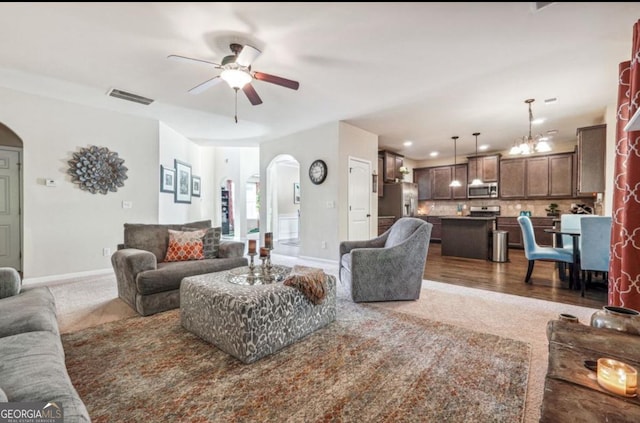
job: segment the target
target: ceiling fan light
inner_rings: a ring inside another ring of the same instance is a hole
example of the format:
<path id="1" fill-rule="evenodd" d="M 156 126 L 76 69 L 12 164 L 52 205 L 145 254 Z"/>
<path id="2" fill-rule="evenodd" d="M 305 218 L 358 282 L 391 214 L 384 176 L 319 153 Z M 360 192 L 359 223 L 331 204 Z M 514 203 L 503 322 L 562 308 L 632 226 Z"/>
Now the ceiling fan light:
<path id="1" fill-rule="evenodd" d="M 250 82 L 252 78 L 250 74 L 245 71 L 236 69 L 227 69 L 221 72 L 220 77 L 232 88 L 236 89 L 240 89 Z"/>

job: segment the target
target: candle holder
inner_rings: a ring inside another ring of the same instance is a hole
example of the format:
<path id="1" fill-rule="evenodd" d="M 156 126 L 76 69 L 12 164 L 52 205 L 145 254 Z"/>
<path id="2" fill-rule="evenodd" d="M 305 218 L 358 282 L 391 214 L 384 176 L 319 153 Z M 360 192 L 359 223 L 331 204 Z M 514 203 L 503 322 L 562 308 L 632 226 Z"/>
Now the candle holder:
<path id="1" fill-rule="evenodd" d="M 269 283 L 273 282 L 272 267 L 273 269 L 270 258 L 270 254 L 271 248 L 266 248 L 266 247 L 261 249 L 261 271 L 263 279 L 264 279 L 265 283 Z"/>
<path id="2" fill-rule="evenodd" d="M 597 381 L 600 386 L 610 392 L 626 397 L 635 397 L 637 394 L 637 370 L 633 367 L 619 361 L 607 358 L 599 358 L 597 361 Z"/>
<path id="3" fill-rule="evenodd" d="M 251 253 L 252 252 L 248 253 L 250 259 L 249 262 L 249 274 L 250 276 L 254 276 L 255 275 L 255 271 L 254 258 L 257 254 L 255 252 Z"/>

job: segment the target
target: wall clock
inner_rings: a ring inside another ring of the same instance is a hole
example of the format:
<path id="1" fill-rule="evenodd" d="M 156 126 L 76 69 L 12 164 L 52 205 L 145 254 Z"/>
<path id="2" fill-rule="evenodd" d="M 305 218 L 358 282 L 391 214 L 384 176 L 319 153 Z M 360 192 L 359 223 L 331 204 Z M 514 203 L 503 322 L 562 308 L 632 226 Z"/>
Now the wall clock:
<path id="1" fill-rule="evenodd" d="M 309 169 L 309 175 L 310 179 L 314 184 L 318 185 L 324 182 L 327 176 L 327 167 L 326 163 L 322 160 L 319 159 L 314 161 L 311 165 Z"/>

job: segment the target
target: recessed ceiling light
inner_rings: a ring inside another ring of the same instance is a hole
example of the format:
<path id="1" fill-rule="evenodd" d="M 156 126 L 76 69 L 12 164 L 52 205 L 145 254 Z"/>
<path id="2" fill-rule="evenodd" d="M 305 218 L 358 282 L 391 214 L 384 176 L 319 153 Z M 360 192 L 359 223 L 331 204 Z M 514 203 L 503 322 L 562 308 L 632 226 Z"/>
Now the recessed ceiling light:
<path id="1" fill-rule="evenodd" d="M 438 156 L 439 153 L 436 151 L 434 151 L 429 154 L 431 155 L 429 156 L 434 157 Z"/>
<path id="2" fill-rule="evenodd" d="M 406 147 L 410 146 L 414 143 L 411 141 L 406 141 L 402 144 Z"/>
<path id="3" fill-rule="evenodd" d="M 549 130 L 545 132 L 549 135 L 553 135 L 558 133 L 559 131 L 556 129 L 551 129 L 553 130 Z"/>
<path id="4" fill-rule="evenodd" d="M 538 118 L 533 120 L 530 122 L 534 125 L 538 125 L 543 123 L 546 119 L 544 118 Z"/>
<path id="5" fill-rule="evenodd" d="M 484 151 L 488 149 L 489 147 L 489 145 L 482 145 L 478 147 L 479 150 Z"/>
<path id="6" fill-rule="evenodd" d="M 554 98 L 549 98 L 544 100 L 544 103 L 547 104 L 547 105 L 556 103 L 558 100 L 557 98 L 553 97 Z"/>

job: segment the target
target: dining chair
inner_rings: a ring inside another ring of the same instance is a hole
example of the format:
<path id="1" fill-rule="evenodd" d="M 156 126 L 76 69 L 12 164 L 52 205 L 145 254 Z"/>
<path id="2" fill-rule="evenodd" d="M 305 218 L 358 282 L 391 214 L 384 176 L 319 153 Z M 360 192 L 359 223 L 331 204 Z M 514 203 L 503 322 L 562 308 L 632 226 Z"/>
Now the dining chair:
<path id="1" fill-rule="evenodd" d="M 528 259 L 528 268 L 524 283 L 529 283 L 534 267 L 535 261 L 540 260 L 567 263 L 570 267 L 570 271 L 573 267 L 573 255 L 571 250 L 562 248 L 552 247 L 542 247 L 537 244 L 531 220 L 528 216 L 519 216 L 517 219 L 522 231 L 525 257 Z M 570 285 L 574 282 L 570 279 Z M 572 275 L 572 270 L 569 275 Z"/>
<path id="2" fill-rule="evenodd" d="M 605 275 L 604 280 L 606 280 L 606 275 L 609 270 L 611 238 L 612 218 L 609 216 L 593 216 L 580 221 L 580 229 L 581 233 L 580 238 L 580 267 L 582 271 L 587 271 L 588 277 L 588 282 L 591 282 L 591 277 L 593 272 L 604 272 Z"/>

